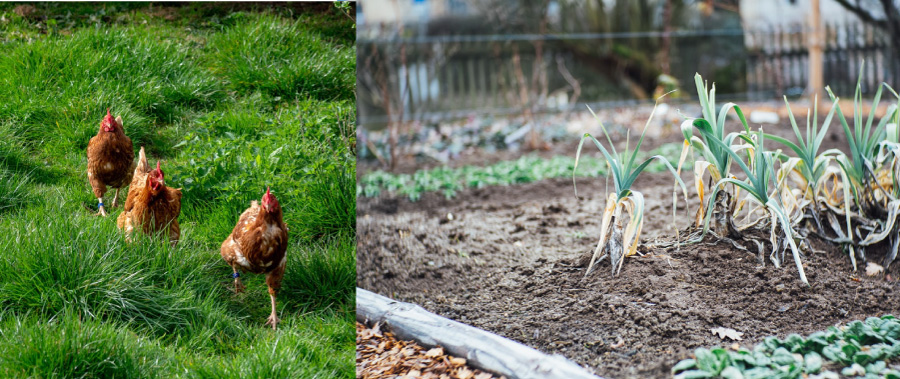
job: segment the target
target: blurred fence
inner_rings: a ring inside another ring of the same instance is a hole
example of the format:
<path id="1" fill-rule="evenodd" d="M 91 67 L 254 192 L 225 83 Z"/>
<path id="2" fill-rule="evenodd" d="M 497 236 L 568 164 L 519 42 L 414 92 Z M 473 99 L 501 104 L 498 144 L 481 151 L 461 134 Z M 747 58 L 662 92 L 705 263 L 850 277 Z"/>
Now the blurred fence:
<path id="1" fill-rule="evenodd" d="M 437 36 L 357 41 L 358 67 L 358 121 L 363 126 L 384 125 L 390 120 L 412 120 L 435 121 L 464 117 L 471 114 L 499 114 L 559 112 L 574 108 L 615 106 L 647 101 L 662 92 L 678 87 L 680 96 L 696 97 L 693 76 L 698 71 L 707 80 L 716 82 L 718 99 L 777 99 L 782 95 L 801 96 L 806 89 L 808 68 L 807 31 L 802 27 L 760 27 L 752 30 L 729 29 L 677 32 L 670 33 L 670 79 L 659 80 L 658 56 L 646 54 L 647 41 L 658 41 L 665 34 L 658 32 L 540 35 Z M 862 90 L 867 93 L 881 82 L 896 83 L 898 69 L 887 36 L 879 30 L 863 24 L 825 25 L 824 82 L 842 96 L 852 95 L 862 59 L 867 63 Z M 656 88 L 646 86 L 647 82 L 660 84 Z"/>
<path id="2" fill-rule="evenodd" d="M 865 62 L 861 85 L 863 93 L 869 93 L 883 81 L 893 86 L 898 80 L 898 65 L 892 54 L 892 48 L 887 34 L 868 24 L 846 23 L 842 24 L 825 24 L 824 29 L 824 61 L 823 68 L 825 83 L 836 93 L 843 96 L 852 96 L 860 71 L 860 63 Z M 789 96 L 800 96 L 806 88 L 809 56 L 807 46 L 808 30 L 798 27 L 768 27 L 747 31 L 745 38 L 747 53 L 747 92 L 755 98 L 771 98 L 785 94 Z"/>

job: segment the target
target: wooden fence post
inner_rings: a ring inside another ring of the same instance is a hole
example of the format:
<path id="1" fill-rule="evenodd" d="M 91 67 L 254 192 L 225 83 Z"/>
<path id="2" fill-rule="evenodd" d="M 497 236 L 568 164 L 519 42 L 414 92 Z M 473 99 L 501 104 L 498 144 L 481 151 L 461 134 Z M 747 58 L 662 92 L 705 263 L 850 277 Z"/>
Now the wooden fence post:
<path id="1" fill-rule="evenodd" d="M 822 24 L 820 14 L 819 0 L 811 0 L 810 3 L 811 8 L 808 28 L 809 32 L 807 41 L 809 54 L 808 85 L 808 93 L 811 104 L 815 99 L 816 95 L 821 95 L 823 91 L 824 74 L 823 67 L 823 41 L 824 43 Z"/>

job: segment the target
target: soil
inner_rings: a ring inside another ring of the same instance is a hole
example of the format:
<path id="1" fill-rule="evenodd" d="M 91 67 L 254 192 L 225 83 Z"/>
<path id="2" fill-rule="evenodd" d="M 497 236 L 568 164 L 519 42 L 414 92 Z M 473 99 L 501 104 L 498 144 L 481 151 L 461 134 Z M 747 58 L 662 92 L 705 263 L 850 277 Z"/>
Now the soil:
<path id="1" fill-rule="evenodd" d="M 571 179 L 558 179 L 517 186 L 466 190 L 450 201 L 437 194 L 425 194 L 418 203 L 387 195 L 372 199 L 357 199 L 358 286 L 395 299 L 415 303 L 434 313 L 502 335 L 548 353 L 559 353 L 602 376 L 614 378 L 671 377 L 670 368 L 698 347 L 731 346 L 733 342 L 721 340 L 709 330 L 724 326 L 744 333 L 740 346 L 750 348 L 767 336 L 785 337 L 791 333 L 807 334 L 856 319 L 900 313 L 899 264 L 873 278 L 852 270 L 849 257 L 834 245 L 809 237 L 813 249 L 804 249 L 804 266 L 811 288 L 802 284 L 789 253 L 781 269 L 767 261 L 762 266 L 754 255 L 713 239 L 679 248 L 663 246 L 657 242 L 672 239 L 671 180 L 667 173 L 643 175 L 633 187 L 643 193 L 647 202 L 642 239 L 642 255 L 627 259 L 619 276 L 611 276 L 609 261 L 603 261 L 586 279 L 584 258 L 596 247 L 605 192 L 603 179 L 578 179 L 580 200 L 574 197 Z M 681 199 L 675 224 L 681 231 L 691 223 Z M 687 208 L 693 211 L 697 205 L 695 197 Z"/>

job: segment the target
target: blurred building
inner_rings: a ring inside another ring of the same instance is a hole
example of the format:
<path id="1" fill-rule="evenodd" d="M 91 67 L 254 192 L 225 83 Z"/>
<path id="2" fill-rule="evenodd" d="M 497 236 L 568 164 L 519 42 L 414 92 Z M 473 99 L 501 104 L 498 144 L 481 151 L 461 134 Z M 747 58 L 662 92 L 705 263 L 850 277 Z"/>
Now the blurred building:
<path id="1" fill-rule="evenodd" d="M 744 25 L 750 26 L 759 24 L 789 26 L 807 24 L 810 12 L 810 0 L 764 0 L 748 1 L 740 1 L 740 14 Z M 820 10 L 822 22 L 827 23 L 836 23 L 859 22 L 859 18 L 847 10 L 835 0 L 820 0 Z M 880 3 L 872 2 L 871 6 L 867 7 L 875 19 L 884 19 L 884 13 Z"/>

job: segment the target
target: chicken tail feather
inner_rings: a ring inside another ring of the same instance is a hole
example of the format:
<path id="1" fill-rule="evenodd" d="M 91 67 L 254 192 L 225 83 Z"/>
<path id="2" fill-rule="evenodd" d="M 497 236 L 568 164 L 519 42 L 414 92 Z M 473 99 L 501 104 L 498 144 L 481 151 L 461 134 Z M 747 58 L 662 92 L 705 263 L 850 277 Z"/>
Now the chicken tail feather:
<path id="1" fill-rule="evenodd" d="M 145 153 L 144 147 L 142 146 L 139 152 L 139 160 L 137 166 L 136 171 L 142 173 L 146 173 L 150 171 L 150 167 L 146 156 Z"/>

